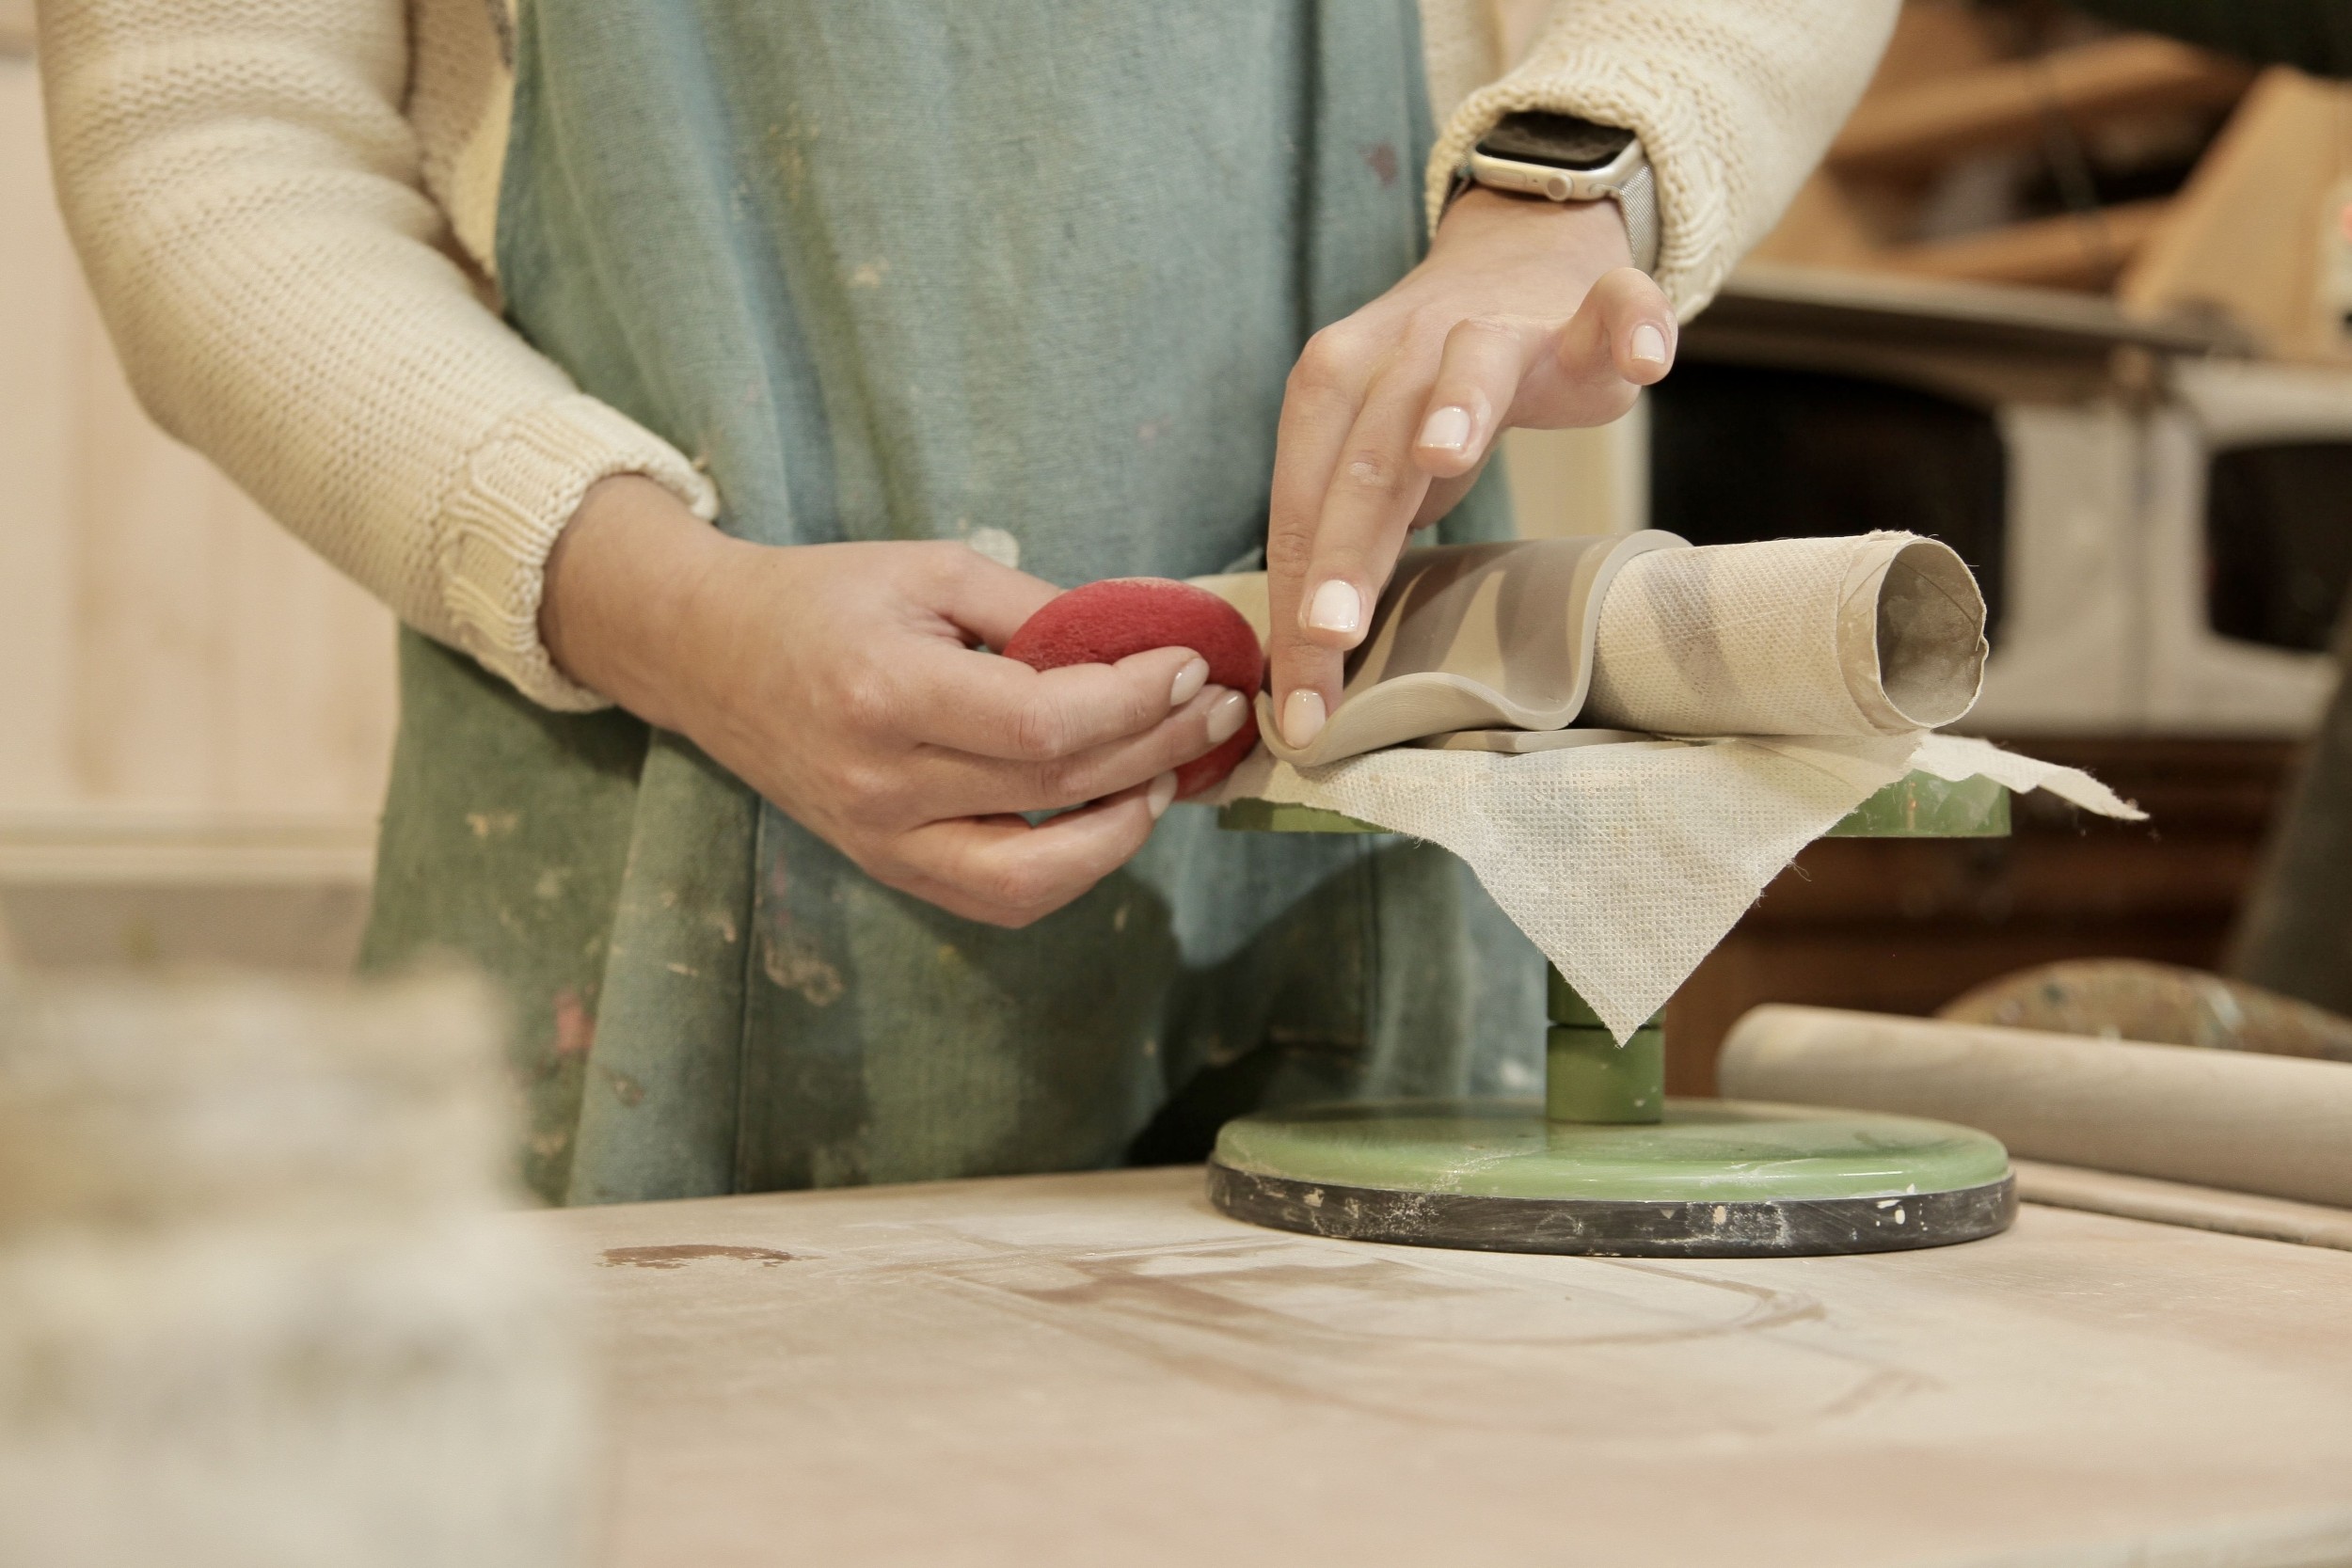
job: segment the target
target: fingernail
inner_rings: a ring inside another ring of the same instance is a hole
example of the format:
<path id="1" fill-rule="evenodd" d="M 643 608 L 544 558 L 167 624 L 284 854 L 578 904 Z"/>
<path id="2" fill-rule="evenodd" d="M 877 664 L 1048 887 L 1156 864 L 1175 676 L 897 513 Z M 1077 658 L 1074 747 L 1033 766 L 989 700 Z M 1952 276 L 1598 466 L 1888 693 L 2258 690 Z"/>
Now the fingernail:
<path id="1" fill-rule="evenodd" d="M 1634 360 L 1646 363 L 1662 364 L 1666 361 L 1666 343 L 1661 330 L 1650 324 L 1645 323 L 1636 326 L 1630 338 L 1629 355 Z"/>
<path id="2" fill-rule="evenodd" d="M 1353 585 L 1336 578 L 1323 583 L 1312 595 L 1308 608 L 1307 624 L 1311 628 L 1347 633 L 1357 630 L 1360 623 L 1362 611 L 1360 595 Z"/>
<path id="3" fill-rule="evenodd" d="M 1294 749 L 1302 749 L 1311 743 L 1325 725 L 1327 717 L 1324 701 L 1319 692 L 1307 689 L 1299 689 L 1293 691 L 1285 701 L 1281 713 L 1280 724 L 1286 743 Z"/>
<path id="4" fill-rule="evenodd" d="M 1471 420 L 1469 412 L 1460 406 L 1446 405 L 1432 412 L 1422 427 L 1416 444 L 1422 448 L 1459 451 L 1466 446 L 1470 434 Z"/>
<path id="5" fill-rule="evenodd" d="M 1196 655 L 1180 669 L 1175 677 L 1171 690 L 1170 704 L 1171 707 L 1184 705 L 1201 690 L 1207 680 L 1209 668 L 1205 659 Z"/>
<path id="6" fill-rule="evenodd" d="M 1222 744 L 1241 729 L 1248 710 L 1248 703 L 1239 691 L 1228 690 L 1215 700 L 1208 712 L 1206 727 L 1211 745 Z"/>
<path id="7" fill-rule="evenodd" d="M 1150 785 L 1147 795 L 1147 805 L 1151 816 L 1155 821 L 1161 817 L 1173 800 L 1177 787 L 1177 776 L 1172 770 L 1158 775 Z"/>

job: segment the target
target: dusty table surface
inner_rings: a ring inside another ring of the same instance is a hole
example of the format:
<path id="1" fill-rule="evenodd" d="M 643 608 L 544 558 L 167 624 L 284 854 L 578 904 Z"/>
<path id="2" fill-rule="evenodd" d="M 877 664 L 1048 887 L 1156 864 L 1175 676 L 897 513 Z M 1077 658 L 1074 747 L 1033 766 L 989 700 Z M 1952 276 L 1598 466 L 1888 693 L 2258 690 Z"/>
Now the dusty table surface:
<path id="1" fill-rule="evenodd" d="M 617 1449 L 609 1502 L 611 1560 L 627 1568 L 752 1564 L 1709 1564 L 2106 1565 L 2352 1564 L 2352 1254 L 2029 1205 L 2005 1236 L 1935 1251 L 1860 1257 L 1694 1262 L 1488 1255 L 1328 1241 L 1248 1227 L 1208 1208 L 1197 1168 L 1032 1178 L 581 1210 L 527 1217 L 577 1265 L 596 1302 Z"/>

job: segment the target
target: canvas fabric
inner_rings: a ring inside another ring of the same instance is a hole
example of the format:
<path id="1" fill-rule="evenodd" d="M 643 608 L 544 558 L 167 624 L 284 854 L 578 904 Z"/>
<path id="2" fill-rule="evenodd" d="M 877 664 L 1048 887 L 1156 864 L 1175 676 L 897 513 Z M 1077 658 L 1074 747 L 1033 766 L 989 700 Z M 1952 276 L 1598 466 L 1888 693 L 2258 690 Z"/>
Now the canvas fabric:
<path id="1" fill-rule="evenodd" d="M 1308 805 L 1416 836 L 1454 851 L 1621 1042 L 1654 1017 L 1803 847 L 1833 828 L 1869 796 L 1917 770 L 1952 784 L 1984 776 L 2017 793 L 2042 788 L 2084 810 L 2130 821 L 2145 816 L 2085 772 L 2007 752 L 1982 740 L 1919 731 L 1899 736 L 1860 735 L 1631 741 L 1517 755 L 1395 748 L 1303 770 L 1260 752 L 1228 786 L 1273 801 Z"/>
<path id="2" fill-rule="evenodd" d="M 1602 604 L 1593 652 L 1593 678 L 1583 722 L 1671 735 L 1901 735 L 1956 721 L 1973 705 L 1980 689 L 1987 649 L 1984 602 L 1965 563 L 1942 543 L 1900 531 L 1867 535 L 1774 540 L 1653 552 L 1628 562 Z"/>

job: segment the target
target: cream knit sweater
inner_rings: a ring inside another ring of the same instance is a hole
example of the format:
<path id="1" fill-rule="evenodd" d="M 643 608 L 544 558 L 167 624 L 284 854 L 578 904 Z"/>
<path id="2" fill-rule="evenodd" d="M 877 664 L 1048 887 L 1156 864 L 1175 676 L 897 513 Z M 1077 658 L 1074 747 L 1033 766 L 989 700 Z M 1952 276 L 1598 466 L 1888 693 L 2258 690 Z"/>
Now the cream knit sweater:
<path id="1" fill-rule="evenodd" d="M 619 471 L 647 474 L 710 518 L 720 499 L 684 454 L 590 396 L 505 326 L 496 311 L 494 221 L 511 104 L 511 0 L 40 0 L 40 47 L 53 156 L 66 218 L 133 386 L 162 426 L 207 454 L 277 517 L 422 632 L 464 650 L 545 705 L 578 710 L 602 702 L 557 672 L 536 632 L 545 564 L 551 545 L 592 482 Z M 1738 258 L 1768 230 L 1858 96 L 1891 26 L 1898 0 L 1558 0 L 1529 58 L 1497 82 L 1497 26 L 1484 0 L 1421 0 L 1430 89 L 1443 130 L 1426 172 L 1431 213 L 1470 144 L 1505 112 L 1528 106 L 1572 112 L 1638 131 L 1655 167 L 1663 227 L 1658 278 L 1685 318 L 1704 304 Z"/>

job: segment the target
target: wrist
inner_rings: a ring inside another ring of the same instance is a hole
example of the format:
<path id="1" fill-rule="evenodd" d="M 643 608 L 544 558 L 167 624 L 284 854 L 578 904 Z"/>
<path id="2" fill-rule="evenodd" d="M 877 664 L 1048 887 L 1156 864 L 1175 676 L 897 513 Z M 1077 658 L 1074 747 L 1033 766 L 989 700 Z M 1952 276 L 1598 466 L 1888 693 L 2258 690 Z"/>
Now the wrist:
<path id="1" fill-rule="evenodd" d="M 734 553 L 749 548 L 706 523 L 665 487 L 638 474 L 619 474 L 593 483 L 551 548 L 546 566 L 538 624 L 540 635 L 557 667 L 568 677 L 661 728 L 683 728 L 685 695 L 675 673 L 691 665 L 685 644 L 698 620 L 692 607 L 713 576 L 725 571 Z"/>
<path id="2" fill-rule="evenodd" d="M 1633 264 L 1629 229 L 1619 203 L 1610 199 L 1565 202 L 1471 186 L 1448 207 L 1433 238 L 1432 252 L 1471 245 L 1505 245 L 1545 250 L 1585 273 L 1587 281 L 1613 268 Z"/>

